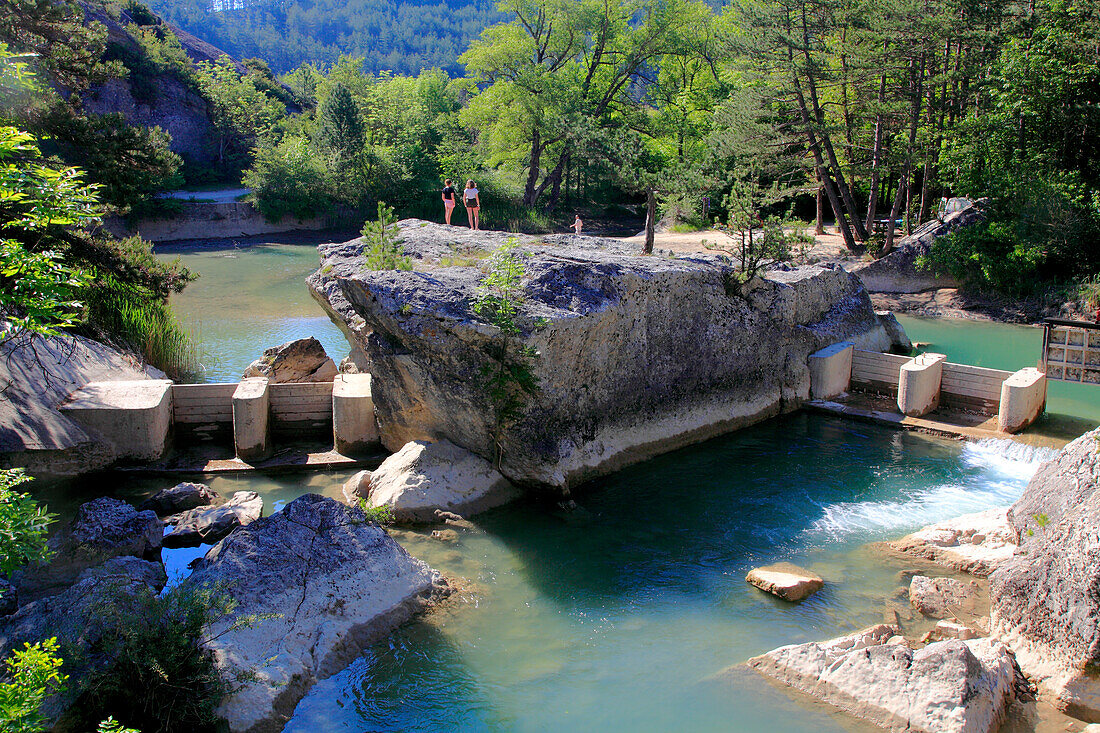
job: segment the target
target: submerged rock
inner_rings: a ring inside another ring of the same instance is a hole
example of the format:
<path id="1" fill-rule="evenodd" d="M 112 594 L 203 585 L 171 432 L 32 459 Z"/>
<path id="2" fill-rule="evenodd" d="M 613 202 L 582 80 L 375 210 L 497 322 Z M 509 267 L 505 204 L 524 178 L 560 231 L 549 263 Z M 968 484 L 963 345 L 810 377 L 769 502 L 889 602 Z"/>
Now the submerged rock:
<path id="1" fill-rule="evenodd" d="M 456 229 L 408 219 L 400 223 L 405 250 L 417 263 L 417 271 L 369 271 L 363 266 L 361 240 L 321 246 L 322 267 L 308 279 L 315 296 L 368 357 L 383 444 L 393 451 L 413 440 L 447 440 L 493 462 L 514 483 L 561 490 L 601 474 L 796 408 L 809 396 L 808 354 L 839 341 L 851 340 L 861 348 L 885 350 L 892 344 L 857 278 L 838 268 L 806 267 L 770 273 L 747 295 L 730 286 L 732 270 L 726 259 L 711 254 L 675 259 L 636 256 L 615 243 L 581 236 L 521 240 L 525 272 L 518 336 L 504 338 L 496 327 L 473 310 L 485 253 L 507 235 L 477 232 L 469 242 L 456 242 Z M 503 362 L 509 370 L 522 363 L 537 383 L 537 392 L 523 396 L 509 420 L 501 420 L 490 381 Z"/>
<path id="2" fill-rule="evenodd" d="M 782 647 L 749 660 L 747 664 L 758 672 L 883 727 L 925 733 L 991 733 L 997 731 L 1014 699 L 1017 679 L 1013 654 L 1004 644 L 990 639 L 941 641 L 915 651 L 904 643 L 889 643 L 898 636 L 896 627 L 881 625 L 851 635 L 826 641 Z"/>
<path id="3" fill-rule="evenodd" d="M 990 577 L 992 634 L 1005 638 L 1017 653 L 1022 668 L 1051 697 L 1054 704 L 1068 714 L 1090 722 L 1100 721 L 1100 576 L 1100 428 L 1077 438 L 1037 471 L 1009 515 L 1022 552 L 1004 563 Z"/>
<path id="4" fill-rule="evenodd" d="M 909 599 L 914 608 L 926 616 L 942 619 L 973 616 L 978 612 L 981 599 L 981 588 L 973 581 L 965 582 L 949 578 L 933 578 L 921 575 L 912 577 L 909 592 Z"/>
<path id="5" fill-rule="evenodd" d="M 280 614 L 247 627 L 232 628 L 233 619 L 218 620 L 209 630 L 209 646 L 222 673 L 237 686 L 218 709 L 233 731 L 280 731 L 299 701 L 315 683 L 341 671 L 370 644 L 423 608 L 425 601 L 446 592 L 447 586 L 438 573 L 409 554 L 381 528 L 367 519 L 361 510 L 309 493 L 289 503 L 282 511 L 237 530 L 205 554 L 186 583 L 192 586 L 220 585 L 238 604 L 234 614 Z"/>
<path id="6" fill-rule="evenodd" d="M 265 377 L 272 383 L 324 382 L 333 380 L 338 372 L 335 362 L 328 356 L 320 342 L 315 337 L 307 337 L 265 349 L 261 358 L 252 362 L 243 373 L 242 378 Z"/>
<path id="7" fill-rule="evenodd" d="M 753 569 L 746 575 L 746 581 L 756 587 L 787 601 L 798 602 L 817 592 L 824 587 L 823 579 L 809 571 L 789 563 L 780 563 Z"/>
<path id="8" fill-rule="evenodd" d="M 207 485 L 199 483 L 182 482 L 170 488 L 162 490 L 141 504 L 140 509 L 153 511 L 159 516 L 165 516 L 175 514 L 201 506 L 209 505 L 218 499 L 218 494 L 210 489 Z"/>
<path id="9" fill-rule="evenodd" d="M 261 517 L 263 508 L 263 499 L 254 491 L 237 491 L 226 504 L 195 508 L 165 519 L 166 524 L 175 525 L 163 537 L 163 545 L 170 548 L 187 547 L 195 547 L 204 543 L 213 544 L 221 540 L 238 527 L 247 525 Z"/>
<path id="10" fill-rule="evenodd" d="M 513 500 L 520 493 L 489 462 L 445 440 L 437 442 L 413 441 L 388 458 L 373 472 L 362 471 L 345 483 L 344 492 L 350 503 L 363 497 L 371 507 L 389 506 L 393 511 L 395 520 L 402 523 L 432 523 L 440 521 L 438 511 L 470 516 Z"/>
<path id="11" fill-rule="evenodd" d="M 1016 546 L 1015 532 L 1009 522 L 1007 509 L 993 509 L 971 514 L 933 524 L 890 544 L 895 551 L 927 559 L 956 570 L 982 577 L 988 576 L 993 569 L 1013 556 Z"/>

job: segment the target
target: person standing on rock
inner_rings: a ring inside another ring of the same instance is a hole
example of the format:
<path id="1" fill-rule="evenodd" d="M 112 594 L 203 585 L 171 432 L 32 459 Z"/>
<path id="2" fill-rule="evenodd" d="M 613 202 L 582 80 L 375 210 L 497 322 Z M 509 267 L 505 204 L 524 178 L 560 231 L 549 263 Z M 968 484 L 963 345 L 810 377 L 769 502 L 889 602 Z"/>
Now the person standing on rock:
<path id="1" fill-rule="evenodd" d="M 575 214 L 575 220 L 571 226 L 574 230 L 576 235 L 580 235 L 582 230 L 583 224 L 579 214 Z"/>
<path id="2" fill-rule="evenodd" d="M 479 230 L 479 215 L 480 205 L 479 192 L 473 180 L 471 179 L 467 181 L 464 193 L 464 203 L 467 210 L 470 228 L 475 230 Z"/>
<path id="3" fill-rule="evenodd" d="M 442 198 L 445 209 L 445 223 L 451 226 L 451 217 L 456 204 L 456 190 L 451 179 L 446 179 L 444 188 L 442 191 Z"/>

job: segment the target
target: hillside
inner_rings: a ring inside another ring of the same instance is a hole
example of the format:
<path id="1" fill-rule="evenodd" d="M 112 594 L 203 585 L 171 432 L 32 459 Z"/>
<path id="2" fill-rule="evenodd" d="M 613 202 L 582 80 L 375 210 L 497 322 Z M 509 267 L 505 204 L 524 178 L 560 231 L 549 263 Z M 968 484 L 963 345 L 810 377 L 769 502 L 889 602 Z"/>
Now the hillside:
<path id="1" fill-rule="evenodd" d="M 277 73 L 287 72 L 305 62 L 333 63 L 342 53 L 365 57 L 365 70 L 374 74 L 385 70 L 414 75 L 423 69 L 439 67 L 456 77 L 461 71 L 457 58 L 484 28 L 503 19 L 492 0 L 460 0 L 450 4 L 434 0 L 399 2 L 392 0 L 293 0 L 284 3 L 271 0 L 150 0 L 149 6 L 168 21 L 239 58 L 260 57 Z"/>

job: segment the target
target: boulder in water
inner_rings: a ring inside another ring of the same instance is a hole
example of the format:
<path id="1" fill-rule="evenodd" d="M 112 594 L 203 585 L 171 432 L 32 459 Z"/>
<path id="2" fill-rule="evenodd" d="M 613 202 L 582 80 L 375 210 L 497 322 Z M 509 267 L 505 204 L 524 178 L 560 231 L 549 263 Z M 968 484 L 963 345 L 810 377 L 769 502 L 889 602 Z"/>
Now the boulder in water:
<path id="1" fill-rule="evenodd" d="M 139 506 L 143 510 L 152 510 L 159 516 L 165 516 L 175 514 L 198 507 L 212 504 L 218 497 L 217 493 L 211 490 L 207 485 L 199 483 L 183 482 L 170 488 L 162 490 L 144 502 Z"/>
<path id="2" fill-rule="evenodd" d="M 230 534 L 200 560 L 186 583 L 192 587 L 221 586 L 238 603 L 235 614 L 279 614 L 246 627 L 234 627 L 232 618 L 218 621 L 209 629 L 209 646 L 222 673 L 237 685 L 218 710 L 233 731 L 282 730 L 298 702 L 316 682 L 341 671 L 370 644 L 423 608 L 425 602 L 448 591 L 445 581 L 427 565 L 415 559 L 358 509 L 311 493 L 294 500 L 276 514 L 254 522 Z"/>
<path id="3" fill-rule="evenodd" d="M 292 341 L 266 349 L 261 358 L 252 362 L 243 373 L 242 378 L 265 377 L 272 383 L 328 382 L 333 380 L 338 372 L 335 362 L 328 356 L 320 342 L 313 336 Z"/>
<path id="4" fill-rule="evenodd" d="M 448 440 L 490 461 L 513 483 L 560 491 L 603 473 L 797 408 L 809 395 L 808 355 L 840 341 L 852 341 L 860 348 L 887 350 L 892 343 L 857 278 L 838 268 L 811 266 L 771 272 L 748 294 L 730 285 L 735 274 L 728 259 L 709 254 L 672 259 L 639 256 L 621 244 L 582 236 L 521 238 L 522 300 L 515 319 L 519 334 L 505 334 L 472 306 L 484 275 L 482 259 L 469 256 L 496 247 L 508 234 L 488 232 L 463 233 L 452 227 L 407 219 L 399 224 L 404 249 L 417 265 L 413 271 L 370 271 L 363 266 L 361 240 L 321 246 L 322 267 L 308 279 L 315 296 L 368 357 L 382 442 L 392 451 L 414 440 Z M 492 380 L 511 373 L 503 392 Z M 470 263 L 443 267 L 443 257 Z"/>
<path id="5" fill-rule="evenodd" d="M 412 441 L 385 460 L 374 472 L 359 472 L 344 486 L 344 493 L 350 502 L 363 498 L 373 507 L 389 506 L 393 511 L 395 520 L 402 523 L 432 523 L 440 521 L 437 512 L 441 511 L 470 516 L 513 500 L 520 493 L 489 462 L 444 440 L 436 442 Z"/>
<path id="6" fill-rule="evenodd" d="M 263 499 L 254 491 L 237 491 L 226 503 L 215 506 L 198 507 L 165 519 L 166 523 L 174 526 L 163 538 L 163 545 L 170 548 L 187 547 L 195 547 L 204 543 L 213 544 L 221 540 L 238 527 L 247 525 L 261 517 L 263 506 Z"/>
<path id="7" fill-rule="evenodd" d="M 903 643 L 889 643 L 898 633 L 896 626 L 882 625 L 828 641 L 786 646 L 748 660 L 751 669 L 885 728 L 925 733 L 991 733 L 997 731 L 1015 697 L 1017 674 L 1012 652 L 1004 644 L 990 639 L 941 641 L 916 650 Z"/>
<path id="8" fill-rule="evenodd" d="M 752 569 L 746 576 L 746 581 L 757 588 L 790 602 L 799 602 L 825 587 L 823 579 L 809 571 L 789 563 L 779 563 Z"/>
<path id="9" fill-rule="evenodd" d="M 992 509 L 928 525 L 920 530 L 890 544 L 894 550 L 926 559 L 962 572 L 967 572 L 980 577 L 988 576 L 993 569 L 1013 556 L 1016 547 L 1014 530 L 1009 523 L 1006 509 Z"/>

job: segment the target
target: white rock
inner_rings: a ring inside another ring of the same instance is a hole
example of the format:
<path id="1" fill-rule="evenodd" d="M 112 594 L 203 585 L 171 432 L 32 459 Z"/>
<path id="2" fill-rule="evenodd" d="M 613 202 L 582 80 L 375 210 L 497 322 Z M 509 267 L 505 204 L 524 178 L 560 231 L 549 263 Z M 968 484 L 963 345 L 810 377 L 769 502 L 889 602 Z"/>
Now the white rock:
<path id="1" fill-rule="evenodd" d="M 965 582 L 949 578 L 933 578 L 921 575 L 912 577 L 909 592 L 909 597 L 911 605 L 924 615 L 936 618 L 944 618 L 976 615 L 979 610 L 981 588 L 973 581 Z"/>
<path id="2" fill-rule="evenodd" d="M 980 577 L 986 577 L 999 565 L 1012 557 L 1016 547 L 1015 534 L 1007 516 L 1008 508 L 1001 508 L 966 515 L 931 525 L 890 544 L 897 551 L 924 558 L 957 570 L 971 573 Z"/>
<path id="3" fill-rule="evenodd" d="M 997 730 L 1015 696 L 1016 672 L 1012 653 L 1005 644 L 989 639 L 940 641 L 918 650 L 886 642 L 898 633 L 896 627 L 881 625 L 825 642 L 785 646 L 749 660 L 747 664 L 758 672 L 886 728 L 929 733 L 988 733 Z"/>
<path id="4" fill-rule="evenodd" d="M 218 542 L 239 526 L 245 526 L 261 517 L 263 506 L 263 500 L 255 491 L 237 491 L 225 505 L 198 507 L 165 519 L 165 523 L 174 525 L 170 531 L 165 534 L 163 540 L 164 546 L 170 548 L 196 546 L 204 543 L 211 544 Z"/>
<path id="5" fill-rule="evenodd" d="M 344 495 L 351 503 L 364 496 L 373 507 L 391 506 L 396 521 L 403 523 L 433 523 L 439 521 L 435 511 L 441 510 L 467 516 L 507 503 L 519 495 L 519 491 L 487 461 L 446 441 L 433 442 L 413 441 L 385 460 L 376 471 L 356 474 L 344 485 Z"/>
<path id="6" fill-rule="evenodd" d="M 926 635 L 925 641 L 927 642 L 951 639 L 968 640 L 978 638 L 983 635 L 978 631 L 968 626 L 954 622 L 945 620 L 941 620 L 937 624 L 935 628 Z"/>
<path id="7" fill-rule="evenodd" d="M 787 601 L 795 602 L 803 600 L 824 587 L 823 579 L 809 571 L 789 563 L 779 563 L 753 569 L 746 575 L 746 581 L 756 587 Z"/>

